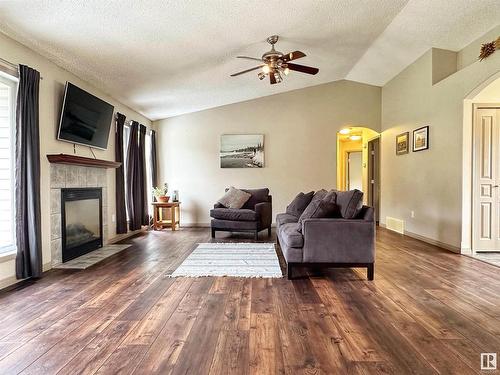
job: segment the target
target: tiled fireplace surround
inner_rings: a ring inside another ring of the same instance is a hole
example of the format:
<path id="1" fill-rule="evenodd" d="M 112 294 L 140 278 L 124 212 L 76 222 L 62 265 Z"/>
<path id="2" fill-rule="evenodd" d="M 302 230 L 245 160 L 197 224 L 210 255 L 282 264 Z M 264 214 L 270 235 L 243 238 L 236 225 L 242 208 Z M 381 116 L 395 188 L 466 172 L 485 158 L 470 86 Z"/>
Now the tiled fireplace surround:
<path id="1" fill-rule="evenodd" d="M 62 263 L 61 223 L 61 188 L 67 188 L 102 187 L 102 199 L 103 241 L 106 245 L 108 236 L 107 209 L 107 169 L 78 166 L 59 164 L 51 164 L 50 169 L 50 177 L 51 197 L 50 201 L 51 223 L 51 244 L 52 266 Z"/>

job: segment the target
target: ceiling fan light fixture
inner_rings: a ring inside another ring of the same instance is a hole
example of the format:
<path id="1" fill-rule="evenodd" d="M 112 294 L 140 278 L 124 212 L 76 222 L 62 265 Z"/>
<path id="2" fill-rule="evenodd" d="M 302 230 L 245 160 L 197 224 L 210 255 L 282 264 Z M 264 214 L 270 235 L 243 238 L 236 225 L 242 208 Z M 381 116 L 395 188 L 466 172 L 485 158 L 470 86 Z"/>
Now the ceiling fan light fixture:
<path id="1" fill-rule="evenodd" d="M 262 80 L 266 77 L 268 77 L 271 85 L 278 83 L 283 81 L 285 77 L 289 75 L 291 70 L 306 74 L 313 75 L 317 74 L 320 70 L 318 68 L 292 63 L 291 62 L 306 56 L 306 54 L 300 51 L 295 51 L 285 54 L 275 49 L 275 45 L 279 38 L 276 34 L 267 38 L 267 42 L 271 45 L 271 49 L 263 54 L 261 58 L 250 57 L 246 56 L 237 56 L 237 58 L 259 61 L 260 65 L 230 75 L 232 78 L 252 71 L 261 70 L 257 75 L 260 80 Z"/>

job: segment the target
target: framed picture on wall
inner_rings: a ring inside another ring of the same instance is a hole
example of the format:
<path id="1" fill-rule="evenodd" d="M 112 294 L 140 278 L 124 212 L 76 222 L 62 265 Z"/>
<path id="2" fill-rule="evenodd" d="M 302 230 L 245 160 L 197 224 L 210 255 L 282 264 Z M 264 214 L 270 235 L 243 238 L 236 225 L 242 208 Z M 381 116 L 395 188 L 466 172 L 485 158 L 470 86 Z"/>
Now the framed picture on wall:
<path id="1" fill-rule="evenodd" d="M 409 132 L 405 132 L 400 134 L 396 136 L 396 155 L 400 155 L 407 154 L 409 151 Z"/>
<path id="2" fill-rule="evenodd" d="M 264 134 L 226 134 L 221 136 L 220 147 L 220 164 L 221 168 L 264 168 Z"/>
<path id="3" fill-rule="evenodd" d="M 425 126 L 425 127 L 420 128 L 413 131 L 413 152 L 415 152 L 425 150 L 429 148 L 429 126 Z"/>

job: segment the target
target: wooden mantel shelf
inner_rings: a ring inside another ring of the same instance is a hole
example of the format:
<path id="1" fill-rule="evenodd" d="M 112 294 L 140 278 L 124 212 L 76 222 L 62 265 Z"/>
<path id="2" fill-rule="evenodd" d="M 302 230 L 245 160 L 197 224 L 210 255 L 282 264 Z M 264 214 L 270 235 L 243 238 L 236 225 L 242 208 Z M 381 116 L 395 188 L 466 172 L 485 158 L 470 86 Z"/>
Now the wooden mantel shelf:
<path id="1" fill-rule="evenodd" d="M 50 163 L 65 164 L 81 166 L 101 168 L 118 168 L 122 165 L 120 162 L 84 157 L 74 155 L 64 154 L 48 154 L 47 157 Z"/>

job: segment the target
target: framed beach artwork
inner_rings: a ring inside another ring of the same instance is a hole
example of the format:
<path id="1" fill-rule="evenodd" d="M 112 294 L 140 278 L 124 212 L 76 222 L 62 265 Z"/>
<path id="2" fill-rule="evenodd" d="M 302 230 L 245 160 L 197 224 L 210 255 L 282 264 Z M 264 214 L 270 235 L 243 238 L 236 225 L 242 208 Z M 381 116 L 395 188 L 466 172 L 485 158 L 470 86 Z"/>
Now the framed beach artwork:
<path id="1" fill-rule="evenodd" d="M 407 154 L 409 151 L 409 132 L 405 132 L 400 134 L 396 136 L 396 155 L 400 155 Z"/>
<path id="2" fill-rule="evenodd" d="M 220 146 L 220 164 L 221 168 L 264 168 L 264 134 L 225 134 L 221 135 Z"/>
<path id="3" fill-rule="evenodd" d="M 413 152 L 415 152 L 425 150 L 429 148 L 429 126 L 425 126 L 425 127 L 420 128 L 413 131 Z"/>

